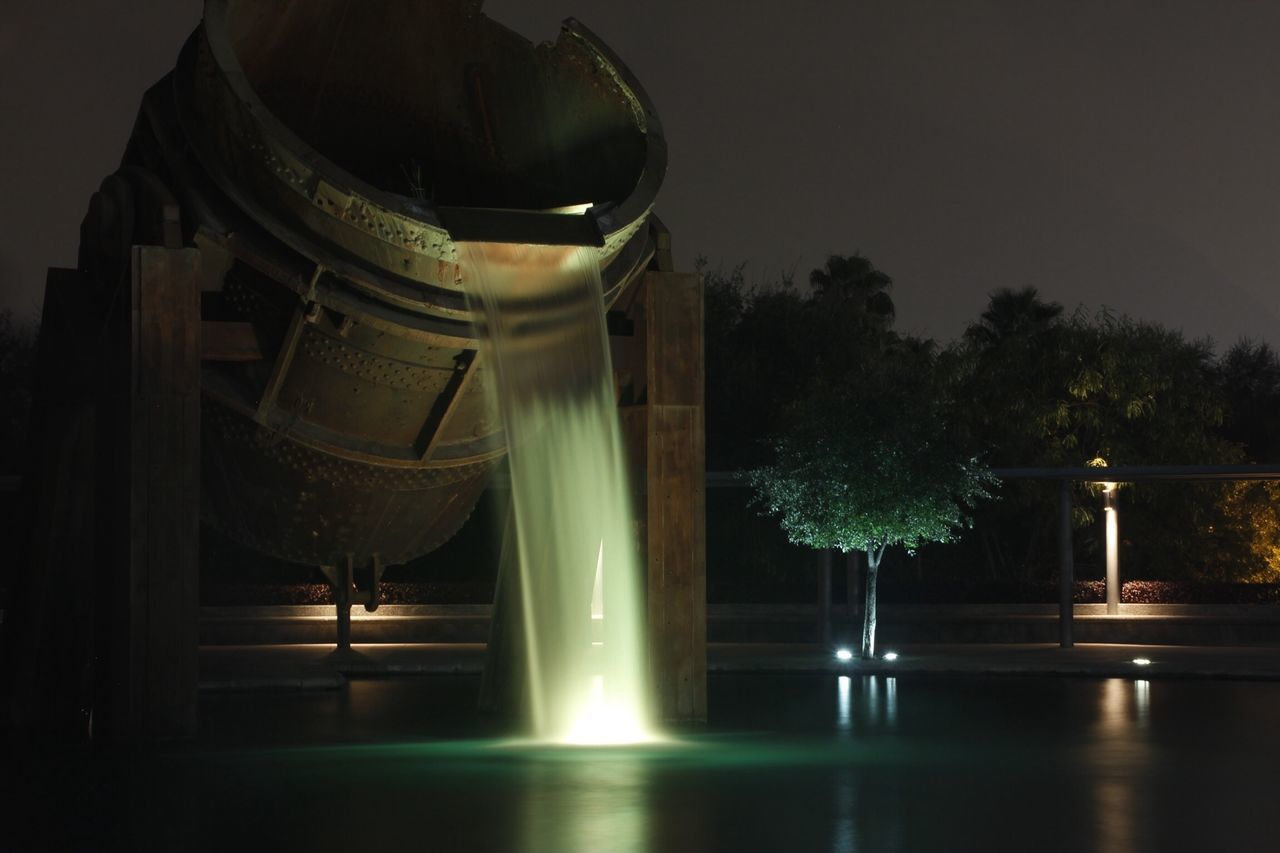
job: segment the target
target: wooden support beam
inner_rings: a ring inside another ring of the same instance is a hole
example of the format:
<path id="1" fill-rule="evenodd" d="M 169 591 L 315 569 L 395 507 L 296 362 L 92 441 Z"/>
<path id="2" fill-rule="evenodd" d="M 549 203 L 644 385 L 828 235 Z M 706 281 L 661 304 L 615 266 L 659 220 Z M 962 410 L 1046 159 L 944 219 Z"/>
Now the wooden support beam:
<path id="1" fill-rule="evenodd" d="M 131 379 L 128 396 L 128 478 L 127 601 L 113 668 L 117 676 L 115 721 L 125 735 L 154 739 L 193 735 L 196 725 L 198 614 L 200 383 L 200 324 L 201 258 L 198 250 L 140 246 L 132 248 L 129 353 Z"/>
<path id="2" fill-rule="evenodd" d="M 664 720 L 697 721 L 706 719 L 705 470 L 704 422 L 703 309 L 702 280 L 696 275 L 648 272 L 638 286 L 643 288 L 629 312 L 635 327 L 631 371 L 645 383 L 635 396 L 643 405 L 623 407 L 620 413 L 633 465 L 639 474 L 637 499 L 646 557 L 650 666 L 657 693 L 657 707 Z"/>

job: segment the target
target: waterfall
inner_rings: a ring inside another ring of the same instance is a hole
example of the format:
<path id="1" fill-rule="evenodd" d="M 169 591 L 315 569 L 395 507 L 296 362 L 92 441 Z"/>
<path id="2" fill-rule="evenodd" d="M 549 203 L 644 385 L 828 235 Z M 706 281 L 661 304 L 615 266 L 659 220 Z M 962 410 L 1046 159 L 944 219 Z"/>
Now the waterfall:
<path id="1" fill-rule="evenodd" d="M 647 673 L 642 587 L 616 403 L 599 267 L 594 252 L 576 247 L 462 243 L 459 248 L 464 287 L 475 313 L 483 318 L 482 353 L 491 380 L 486 385 L 501 415 L 507 439 L 519 567 L 520 608 L 532 726 L 538 739 L 570 743 L 625 743 L 653 740 Z"/>

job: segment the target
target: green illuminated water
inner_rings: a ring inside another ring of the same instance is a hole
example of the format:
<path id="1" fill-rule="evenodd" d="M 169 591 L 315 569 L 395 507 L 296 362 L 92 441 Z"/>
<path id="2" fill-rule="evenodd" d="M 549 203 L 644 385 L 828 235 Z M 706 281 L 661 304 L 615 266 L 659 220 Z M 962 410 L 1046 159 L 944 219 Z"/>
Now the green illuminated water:
<path id="1" fill-rule="evenodd" d="M 214 692 L 202 696 L 200 740 L 145 750 L 72 751 L 30 742 L 0 743 L 0 765 L 16 783 L 0 802 L 9 850 L 223 851 L 245 849 L 321 851 L 630 851 L 634 853 L 770 853 L 777 851 L 983 851 L 987 853 L 1070 850 L 1109 853 L 1275 849 L 1276 755 L 1280 754 L 1280 683 L 1170 680 L 759 675 L 715 674 L 709 680 L 710 727 L 670 742 L 624 747 L 578 748 L 510 741 L 505 726 L 474 713 L 480 679 L 470 676 L 353 680 L 345 691 Z"/>
<path id="2" fill-rule="evenodd" d="M 507 438 L 520 578 L 521 608 L 531 721 L 537 739 L 571 743 L 624 743 L 651 740 L 639 574 L 615 396 L 599 269 L 594 253 L 581 248 L 474 243 L 458 245 L 467 296 L 485 320 L 483 358 L 492 378 L 487 386 L 502 418 Z"/>

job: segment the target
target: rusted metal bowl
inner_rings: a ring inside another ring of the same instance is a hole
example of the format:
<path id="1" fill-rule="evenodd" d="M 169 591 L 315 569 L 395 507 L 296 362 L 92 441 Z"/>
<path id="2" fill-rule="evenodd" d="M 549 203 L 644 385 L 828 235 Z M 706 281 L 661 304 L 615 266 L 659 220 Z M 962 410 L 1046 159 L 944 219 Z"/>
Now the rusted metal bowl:
<path id="1" fill-rule="evenodd" d="M 459 0 L 207 0 L 203 24 L 185 47 L 169 89 L 152 90 L 131 149 L 164 178 L 182 204 L 184 225 L 220 278 L 206 300 L 206 315 L 250 328 L 254 343 L 238 354 L 214 354 L 204 370 L 203 514 L 206 521 L 249 547 L 292 561 L 328 565 L 347 554 L 396 564 L 429 551 L 447 540 L 468 517 L 504 447 L 498 420 L 486 404 L 485 373 L 458 269 L 457 240 L 590 246 L 600 260 L 606 305 L 643 271 L 654 251 L 647 220 L 666 167 L 665 140 L 650 101 L 620 61 L 582 25 L 568 20 L 555 44 L 535 45 L 482 15 L 478 3 Z"/>

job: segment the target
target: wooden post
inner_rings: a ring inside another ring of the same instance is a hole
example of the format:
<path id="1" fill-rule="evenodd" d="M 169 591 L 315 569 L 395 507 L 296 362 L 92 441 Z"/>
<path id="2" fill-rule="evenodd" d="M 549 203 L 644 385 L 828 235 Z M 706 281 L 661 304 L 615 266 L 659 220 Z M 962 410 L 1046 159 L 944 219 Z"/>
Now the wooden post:
<path id="1" fill-rule="evenodd" d="M 122 629 L 117 635 L 115 674 L 116 722 L 123 734 L 150 739 L 192 735 L 196 726 L 198 628 L 200 331 L 201 262 L 199 250 L 136 245 L 132 250 L 129 329 L 128 482 L 127 600 Z"/>
<path id="2" fill-rule="evenodd" d="M 642 278 L 628 315 L 635 325 L 630 364 L 617 365 L 633 377 L 636 405 L 624 406 L 620 413 L 634 467 L 640 476 L 636 485 L 640 532 L 646 553 L 650 670 L 656 686 L 658 713 L 668 721 L 700 721 L 706 719 L 705 458 L 704 427 L 703 306 L 701 278 L 697 275 L 650 271 Z"/>

